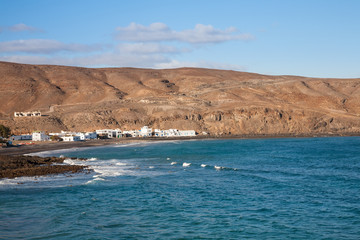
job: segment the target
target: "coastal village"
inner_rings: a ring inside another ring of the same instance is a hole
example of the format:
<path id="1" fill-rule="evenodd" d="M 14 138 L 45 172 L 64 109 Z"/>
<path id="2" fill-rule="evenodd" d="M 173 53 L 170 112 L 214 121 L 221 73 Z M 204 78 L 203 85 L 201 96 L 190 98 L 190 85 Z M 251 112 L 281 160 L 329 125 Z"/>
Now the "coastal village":
<path id="1" fill-rule="evenodd" d="M 193 130 L 186 130 L 170 129 L 166 130 L 156 129 L 149 128 L 148 126 L 144 126 L 139 130 L 122 131 L 121 129 L 102 129 L 96 130 L 92 132 L 80 132 L 62 131 L 59 133 L 49 133 L 47 134 L 43 131 L 36 131 L 31 134 L 13 135 L 8 140 L 15 141 L 29 140 L 34 141 L 64 141 L 68 142 L 75 141 L 81 141 L 97 139 L 109 139 L 113 138 L 134 137 L 146 138 L 147 137 L 189 137 L 196 136 L 196 132 Z"/>
<path id="2" fill-rule="evenodd" d="M 168 130 L 156 129 L 151 128 L 148 126 L 144 126 L 138 130 L 132 130 L 110 129 L 100 129 L 89 132 L 64 131 L 58 132 L 47 133 L 44 131 L 35 131 L 31 133 L 25 134 L 15 135 L 11 135 L 8 139 L 11 145 L 13 141 L 24 141 L 29 142 L 26 144 L 35 144 L 32 142 L 57 141 L 72 142 L 99 139 L 131 138 L 146 138 L 153 137 L 157 138 L 166 137 L 193 137 L 197 135 L 196 130 L 189 130 L 167 129 Z M 30 117 L 40 117 L 42 116 L 40 111 L 35 111 L 31 112 L 15 112 L 14 115 L 15 118 Z"/>

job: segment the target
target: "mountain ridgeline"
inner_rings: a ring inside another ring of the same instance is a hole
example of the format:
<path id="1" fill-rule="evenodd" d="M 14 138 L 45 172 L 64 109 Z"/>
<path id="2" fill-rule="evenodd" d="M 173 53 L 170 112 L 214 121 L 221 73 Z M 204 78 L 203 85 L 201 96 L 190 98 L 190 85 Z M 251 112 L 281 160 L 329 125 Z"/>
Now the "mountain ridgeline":
<path id="1" fill-rule="evenodd" d="M 360 134 L 360 79 L 328 79 L 293 76 L 270 76 L 251 73 L 222 70 L 191 68 L 170 69 L 164 70 L 128 68 L 88 68 L 42 65 L 31 65 L 0 62 L 0 123 L 10 127 L 14 133 L 27 133 L 35 130 L 54 131 L 66 130 L 87 131 L 104 128 L 120 128 L 125 130 L 138 129 L 145 125 L 155 128 L 166 129 L 173 128 L 185 130 L 193 129 L 200 133 L 205 132 L 215 135 L 277 135 Z M 14 117 L 14 112 L 37 111 L 41 111 L 42 117 Z"/>

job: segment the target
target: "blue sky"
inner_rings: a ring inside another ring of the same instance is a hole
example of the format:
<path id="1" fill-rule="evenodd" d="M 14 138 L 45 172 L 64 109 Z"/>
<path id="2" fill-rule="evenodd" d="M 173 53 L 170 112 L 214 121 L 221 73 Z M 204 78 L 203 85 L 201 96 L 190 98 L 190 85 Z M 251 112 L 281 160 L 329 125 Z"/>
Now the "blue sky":
<path id="1" fill-rule="evenodd" d="M 123 1 L 59 0 L 0 0 L 0 61 L 6 61 L 35 64 L 50 64 L 92 67 L 131 67 L 154 68 L 199 67 L 236 70 L 276 75 L 297 75 L 313 77 L 334 77 L 351 78 L 360 77 L 360 1 L 356 0 L 277 0 L 233 0 L 214 1 L 208 0 L 178 1 L 142 0 Z"/>

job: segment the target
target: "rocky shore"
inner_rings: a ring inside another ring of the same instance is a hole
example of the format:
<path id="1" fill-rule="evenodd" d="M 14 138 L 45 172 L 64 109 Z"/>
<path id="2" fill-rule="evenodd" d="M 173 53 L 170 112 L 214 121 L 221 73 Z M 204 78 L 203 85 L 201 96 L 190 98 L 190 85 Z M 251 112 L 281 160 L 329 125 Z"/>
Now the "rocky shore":
<path id="1" fill-rule="evenodd" d="M 74 173 L 80 172 L 85 170 L 86 166 L 72 165 L 52 165 L 55 164 L 59 164 L 64 162 L 65 158 L 49 157 L 27 156 L 16 156 L 0 155 L 0 178 L 11 178 L 27 176 L 40 176 L 44 175 L 65 173 L 69 172 Z"/>

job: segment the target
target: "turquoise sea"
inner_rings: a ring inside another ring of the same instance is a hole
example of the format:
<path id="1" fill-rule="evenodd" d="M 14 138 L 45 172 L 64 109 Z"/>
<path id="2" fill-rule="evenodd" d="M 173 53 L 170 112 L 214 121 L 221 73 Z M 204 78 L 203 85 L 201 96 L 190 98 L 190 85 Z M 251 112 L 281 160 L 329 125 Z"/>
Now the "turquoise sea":
<path id="1" fill-rule="evenodd" d="M 9 179 L 0 180 L 0 239 L 360 239 L 360 137 L 336 137 L 334 138 L 317 138 L 173 141 L 138 143 L 91 148 L 74 149 L 59 151 L 38 153 L 43 156 L 59 155 L 90 158 L 87 162 L 76 160 L 66 160 L 67 164 L 84 164 L 95 171 L 88 174 L 69 174 L 45 177 Z"/>

